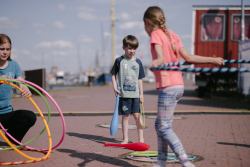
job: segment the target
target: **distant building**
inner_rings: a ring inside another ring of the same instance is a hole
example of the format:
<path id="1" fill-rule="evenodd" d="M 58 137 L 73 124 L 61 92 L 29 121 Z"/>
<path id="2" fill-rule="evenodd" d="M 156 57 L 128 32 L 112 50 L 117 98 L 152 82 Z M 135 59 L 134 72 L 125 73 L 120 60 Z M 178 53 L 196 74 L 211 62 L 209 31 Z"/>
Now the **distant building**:
<path id="1" fill-rule="evenodd" d="M 56 76 L 57 72 L 58 72 L 58 68 L 53 66 L 51 68 L 51 72 L 50 73 L 55 76 Z"/>
<path id="2" fill-rule="evenodd" d="M 95 68 L 94 70 L 97 76 L 98 75 L 101 73 L 99 63 L 99 59 L 98 52 L 96 52 L 96 55 Z"/>

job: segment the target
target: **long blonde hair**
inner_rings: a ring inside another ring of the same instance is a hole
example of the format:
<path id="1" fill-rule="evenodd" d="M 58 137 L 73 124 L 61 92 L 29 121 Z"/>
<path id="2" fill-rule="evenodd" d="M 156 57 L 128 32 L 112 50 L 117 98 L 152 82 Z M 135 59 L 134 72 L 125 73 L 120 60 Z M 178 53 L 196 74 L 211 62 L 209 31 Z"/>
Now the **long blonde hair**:
<path id="1" fill-rule="evenodd" d="M 157 26 L 164 31 L 169 39 L 174 53 L 176 53 L 178 57 L 178 51 L 173 43 L 170 35 L 167 30 L 167 27 L 165 25 L 165 19 L 164 14 L 161 8 L 160 8 L 156 6 L 152 6 L 150 7 L 146 10 L 144 14 L 143 21 L 147 20 L 149 23 L 150 24 L 154 26 Z"/>
<path id="2" fill-rule="evenodd" d="M 2 44 L 9 43 L 10 45 L 11 48 L 11 42 L 10 38 L 6 35 L 4 34 L 0 34 L 0 44 Z M 11 57 L 11 51 L 10 54 L 8 58 L 6 59 L 8 60 L 12 60 Z"/>

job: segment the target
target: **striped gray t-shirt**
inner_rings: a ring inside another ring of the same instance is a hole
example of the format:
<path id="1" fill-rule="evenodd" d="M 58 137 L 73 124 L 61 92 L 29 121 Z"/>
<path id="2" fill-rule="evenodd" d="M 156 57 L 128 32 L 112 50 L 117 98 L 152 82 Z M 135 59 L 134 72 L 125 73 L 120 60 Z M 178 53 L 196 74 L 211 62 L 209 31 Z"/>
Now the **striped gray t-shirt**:
<path id="1" fill-rule="evenodd" d="M 121 97 L 126 98 L 139 98 L 139 94 L 140 96 L 139 90 L 138 79 L 141 79 L 145 77 L 143 66 L 140 60 L 140 59 L 135 58 L 132 60 L 128 59 L 123 55 L 115 60 L 114 64 L 111 70 L 111 74 L 116 75 L 118 72 L 118 86 L 122 87 L 121 88 Z"/>

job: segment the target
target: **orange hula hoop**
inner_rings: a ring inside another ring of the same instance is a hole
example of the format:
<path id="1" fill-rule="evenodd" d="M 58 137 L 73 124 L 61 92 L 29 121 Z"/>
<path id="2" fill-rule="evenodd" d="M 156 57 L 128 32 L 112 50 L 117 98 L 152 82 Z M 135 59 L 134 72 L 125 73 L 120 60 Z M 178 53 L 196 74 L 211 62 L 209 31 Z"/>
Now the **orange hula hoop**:
<path id="1" fill-rule="evenodd" d="M 37 158 L 31 157 L 23 153 L 13 145 L 3 133 L 1 129 L 0 132 L 0 134 L 7 143 L 18 153 L 24 157 L 31 160 L 37 161 L 41 161 L 47 159 L 48 159 L 49 156 L 51 152 L 52 146 L 52 141 L 50 131 L 47 123 L 41 111 L 37 105 L 36 104 L 31 97 L 28 97 L 28 98 L 32 103 L 38 111 L 42 118 L 48 133 L 49 141 L 49 149 L 47 153 L 44 157 L 40 158 Z M 7 81 L 0 81 L 0 83 L 4 83 L 12 86 L 19 90 L 21 93 L 22 91 L 22 89 L 15 85 Z"/>

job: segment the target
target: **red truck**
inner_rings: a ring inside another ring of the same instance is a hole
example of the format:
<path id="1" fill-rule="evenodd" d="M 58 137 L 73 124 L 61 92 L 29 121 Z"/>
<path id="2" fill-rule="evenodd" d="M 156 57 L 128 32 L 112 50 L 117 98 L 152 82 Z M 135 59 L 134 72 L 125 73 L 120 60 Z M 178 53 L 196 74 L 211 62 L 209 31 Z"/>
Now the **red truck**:
<path id="1" fill-rule="evenodd" d="M 192 44 L 191 53 L 198 55 L 210 57 L 221 57 L 225 59 L 229 60 L 233 59 L 238 60 L 238 43 L 241 39 L 241 6 L 223 5 L 208 5 L 194 5 L 192 15 L 193 19 L 192 28 Z M 222 87 L 225 89 L 237 88 L 238 78 L 238 73 L 200 73 L 195 75 L 195 81 L 198 88 L 198 95 L 201 97 L 205 96 L 206 92 L 216 91 L 218 87 Z M 245 40 L 250 39 L 250 5 L 244 5 L 245 33 Z M 214 66 L 210 64 L 198 64 L 194 66 L 204 68 L 206 67 L 213 68 Z M 238 67 L 238 64 L 227 64 L 224 66 L 229 68 L 233 67 Z"/>

